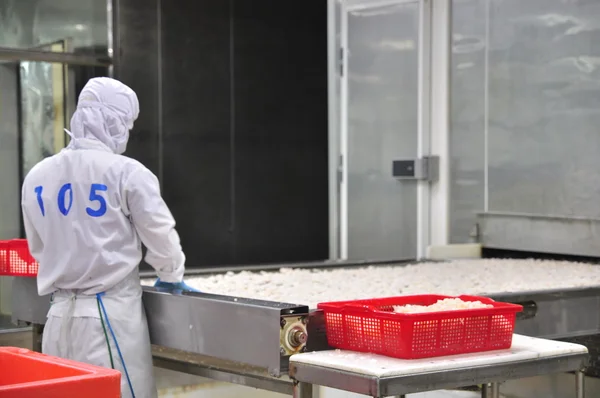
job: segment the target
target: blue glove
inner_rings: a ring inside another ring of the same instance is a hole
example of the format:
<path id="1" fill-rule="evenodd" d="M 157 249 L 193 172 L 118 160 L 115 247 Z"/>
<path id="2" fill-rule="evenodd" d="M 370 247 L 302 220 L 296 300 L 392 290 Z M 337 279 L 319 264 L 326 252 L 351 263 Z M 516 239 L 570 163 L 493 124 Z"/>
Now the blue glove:
<path id="1" fill-rule="evenodd" d="M 153 286 L 159 289 L 164 290 L 171 292 L 190 292 L 201 293 L 200 291 L 193 288 L 189 286 L 184 282 L 170 283 L 161 281 L 159 277 Z"/>

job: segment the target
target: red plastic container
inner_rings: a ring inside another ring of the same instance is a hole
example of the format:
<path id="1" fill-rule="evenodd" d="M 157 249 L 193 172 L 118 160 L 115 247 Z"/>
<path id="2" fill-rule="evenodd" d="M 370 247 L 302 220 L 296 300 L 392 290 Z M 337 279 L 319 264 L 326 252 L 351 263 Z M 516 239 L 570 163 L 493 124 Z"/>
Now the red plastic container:
<path id="1" fill-rule="evenodd" d="M 121 373 L 116 370 L 98 367 L 53 357 L 19 348 L 7 347 L 0 347 L 0 398 L 36 398 L 40 397 L 49 398 L 120 398 L 120 387 Z"/>
<path id="2" fill-rule="evenodd" d="M 335 348 L 354 351 L 373 353 L 403 359 L 412 359 L 434 357 L 511 348 L 516 315 L 524 308 L 519 305 L 496 302 L 488 298 L 472 296 L 463 296 L 455 297 L 436 295 L 416 295 L 388 298 L 339 302 L 322 303 L 317 306 L 325 315 L 327 336 L 329 345 Z M 393 306 L 414 305 L 430 305 L 447 298 L 458 298 L 464 301 L 477 301 L 494 306 L 489 308 L 408 314 L 393 312 Z"/>
<path id="3" fill-rule="evenodd" d="M 38 264 L 31 255 L 28 247 L 27 240 L 23 239 L 13 239 L 15 240 L 0 241 L 0 276 L 10 276 L 33 277 L 37 276 L 38 270 Z"/>

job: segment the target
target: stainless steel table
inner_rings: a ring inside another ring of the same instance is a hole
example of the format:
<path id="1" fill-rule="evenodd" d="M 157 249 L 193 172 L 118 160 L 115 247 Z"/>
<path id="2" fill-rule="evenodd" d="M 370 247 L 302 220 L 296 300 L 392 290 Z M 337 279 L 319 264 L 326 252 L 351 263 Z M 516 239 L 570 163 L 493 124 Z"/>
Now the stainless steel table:
<path id="1" fill-rule="evenodd" d="M 499 398 L 499 383 L 504 381 L 554 373 L 577 372 L 576 384 L 577 398 L 584 398 L 583 370 L 588 360 L 588 351 L 585 346 L 523 336 L 515 335 L 512 348 L 507 350 L 416 360 L 401 360 L 369 354 L 354 353 L 340 350 L 316 352 L 295 355 L 290 358 L 290 376 L 294 381 L 294 397 L 301 398 L 311 397 L 313 386 L 323 386 L 375 397 L 402 396 L 407 394 L 476 385 L 484 385 L 482 396 L 488 398 Z"/>

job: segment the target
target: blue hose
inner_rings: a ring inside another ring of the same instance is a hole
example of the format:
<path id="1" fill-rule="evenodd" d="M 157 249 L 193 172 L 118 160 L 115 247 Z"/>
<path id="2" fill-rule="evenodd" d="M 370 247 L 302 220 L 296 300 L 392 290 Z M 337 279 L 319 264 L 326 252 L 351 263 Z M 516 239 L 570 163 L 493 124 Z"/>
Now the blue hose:
<path id="1" fill-rule="evenodd" d="M 115 343 L 116 348 L 122 364 L 132 396 L 134 398 L 135 398 L 135 394 L 132 385 L 131 380 L 128 373 L 125 362 L 118 343 L 114 332 L 111 325 L 104 305 L 102 299 L 103 293 L 98 293 L 96 296 L 104 314 L 104 317 L 109 330 Z"/>

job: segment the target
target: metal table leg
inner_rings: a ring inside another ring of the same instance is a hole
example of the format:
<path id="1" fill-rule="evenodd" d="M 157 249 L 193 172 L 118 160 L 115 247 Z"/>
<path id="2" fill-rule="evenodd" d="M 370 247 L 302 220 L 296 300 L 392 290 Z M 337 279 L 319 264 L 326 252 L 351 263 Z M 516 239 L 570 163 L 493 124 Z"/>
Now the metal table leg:
<path id="1" fill-rule="evenodd" d="M 576 377 L 576 398 L 584 398 L 585 395 L 584 374 L 582 371 L 579 371 L 575 373 Z"/>
<path id="2" fill-rule="evenodd" d="M 482 385 L 481 397 L 484 398 L 492 398 L 491 389 L 491 384 L 487 383 L 489 384 L 486 384 Z"/>
<path id="3" fill-rule="evenodd" d="M 298 382 L 294 382 L 293 393 L 293 398 L 312 398 L 313 392 L 313 385 L 311 384 Z"/>
<path id="4" fill-rule="evenodd" d="M 32 324 L 32 350 L 36 352 L 42 352 L 42 337 L 44 326 L 45 325 L 36 324 Z"/>
<path id="5" fill-rule="evenodd" d="M 500 384 L 496 382 L 495 383 L 491 383 L 491 397 L 494 398 L 500 398 Z"/>

